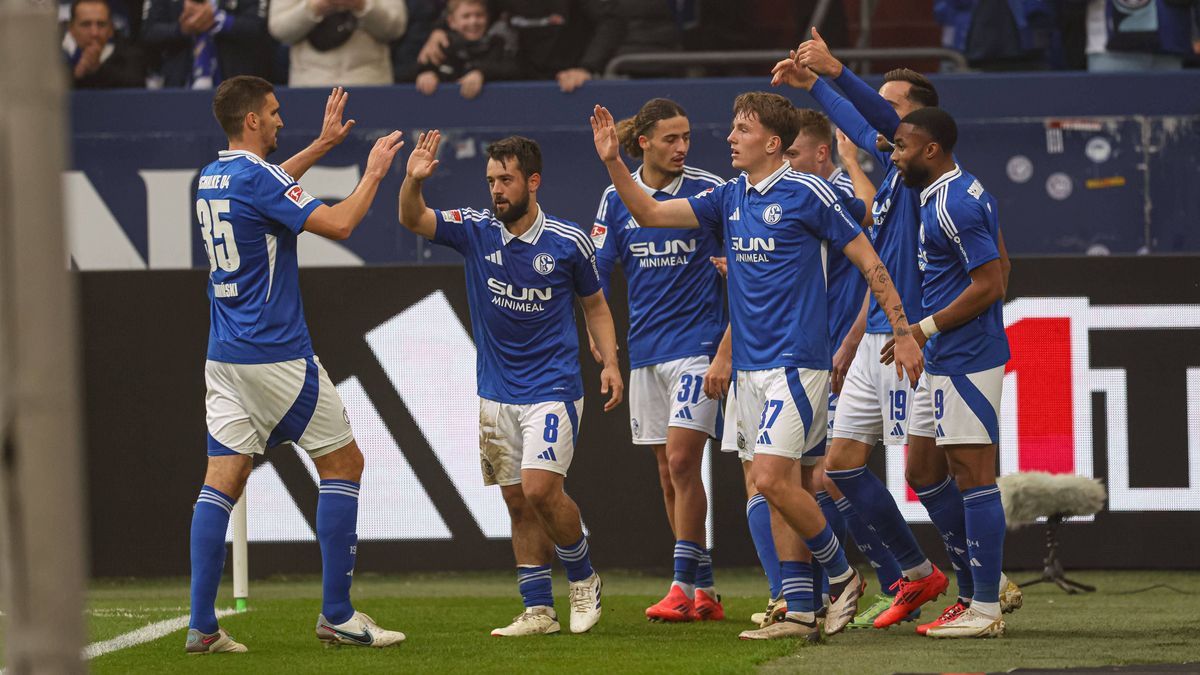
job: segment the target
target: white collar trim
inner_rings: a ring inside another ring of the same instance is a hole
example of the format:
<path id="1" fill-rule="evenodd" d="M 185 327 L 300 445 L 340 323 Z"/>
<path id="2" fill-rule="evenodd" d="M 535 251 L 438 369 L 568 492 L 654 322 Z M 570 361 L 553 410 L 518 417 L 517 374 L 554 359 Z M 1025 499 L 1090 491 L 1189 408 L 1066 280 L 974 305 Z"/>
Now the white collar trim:
<path id="1" fill-rule="evenodd" d="M 522 234 L 518 236 L 514 236 L 503 223 L 498 220 L 494 221 L 500 229 L 503 243 L 506 245 L 515 239 L 519 239 L 524 242 L 531 245 L 536 244 L 544 227 L 545 219 L 544 213 L 538 205 L 538 214 L 531 227 Z"/>
<path id="2" fill-rule="evenodd" d="M 920 204 L 923 206 L 927 201 L 931 197 L 939 190 L 947 185 L 955 179 L 961 176 L 961 169 L 956 163 L 953 169 L 947 172 L 935 180 L 920 193 Z"/>
<path id="3" fill-rule="evenodd" d="M 652 196 L 658 192 L 665 192 L 676 197 L 681 186 L 684 175 L 682 173 L 663 188 L 657 189 L 649 186 L 644 183 L 641 176 L 645 165 L 641 165 L 632 175 L 636 184 L 638 184 L 648 195 Z"/>
<path id="4" fill-rule="evenodd" d="M 756 184 L 749 184 L 749 175 L 745 173 L 747 182 L 746 187 L 747 194 L 752 187 L 761 195 L 765 195 L 772 186 L 782 178 L 782 177 L 791 167 L 788 162 L 783 161 L 780 167 L 774 172 Z"/>

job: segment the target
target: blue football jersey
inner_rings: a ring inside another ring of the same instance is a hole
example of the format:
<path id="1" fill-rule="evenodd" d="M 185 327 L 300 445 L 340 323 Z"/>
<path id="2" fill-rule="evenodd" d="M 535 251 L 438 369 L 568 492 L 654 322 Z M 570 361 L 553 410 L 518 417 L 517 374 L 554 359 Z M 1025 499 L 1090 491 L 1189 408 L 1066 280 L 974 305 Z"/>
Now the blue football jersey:
<path id="1" fill-rule="evenodd" d="M 836 352 L 861 310 L 863 298 L 867 288 L 866 281 L 862 274 L 843 252 L 835 247 L 828 252 L 828 268 L 829 330 L 832 349 Z M 840 167 L 827 179 L 836 189 L 855 222 L 861 222 L 865 214 L 865 205 L 855 197 L 852 179 Z"/>
<path id="2" fill-rule="evenodd" d="M 827 247 L 842 248 L 862 232 L 832 187 L 824 178 L 793 171 L 785 164 L 761 182 L 752 186 L 746 174 L 688 199 L 701 226 L 716 229 L 723 226 L 728 267 L 728 293 L 733 336 L 733 366 L 740 370 L 762 370 L 783 367 L 829 370 L 831 366 L 826 269 Z"/>
<path id="3" fill-rule="evenodd" d="M 999 257 L 998 246 L 999 229 L 996 200 L 985 190 L 977 179 L 956 165 L 954 170 L 942 176 L 921 192 L 919 265 L 923 276 L 922 288 L 924 316 L 929 316 L 946 307 L 971 284 L 970 271 Z M 997 300 L 981 314 L 961 326 L 941 332 L 929 339 L 924 349 L 927 372 L 937 375 L 961 375 L 991 369 L 1007 362 L 1010 354 L 1003 318 L 1003 300 Z"/>
<path id="4" fill-rule="evenodd" d="M 611 185 L 601 199 L 591 234 L 596 253 L 601 281 L 607 294 L 613 268 L 620 263 L 627 281 L 630 322 L 628 345 L 631 367 L 638 368 L 693 356 L 715 354 L 727 323 L 721 277 L 708 259 L 723 253 L 716 230 L 706 228 L 684 229 L 640 228 Z M 723 183 L 716 175 L 686 166 L 683 173 L 662 190 L 655 190 L 642 183 L 639 170 L 632 175 L 642 189 L 659 201 L 690 196 Z"/>
<path id="5" fill-rule="evenodd" d="M 601 290 L 594 249 L 586 233 L 576 225 L 539 212 L 532 228 L 517 238 L 488 210 L 461 209 L 436 211 L 437 226 L 433 242 L 457 249 L 464 257 L 473 333 L 477 349 L 477 383 L 479 396 L 503 403 L 525 404 L 549 401 L 575 401 L 583 396 L 576 322 L 574 312 L 575 296 L 591 296 Z"/>
<path id="6" fill-rule="evenodd" d="M 906 312 L 910 317 L 921 304 L 921 277 L 917 262 L 918 231 L 920 221 L 919 208 L 919 190 L 903 185 L 898 168 L 888 160 L 886 172 L 881 182 L 872 206 L 874 236 L 873 243 L 881 260 L 889 272 Z M 872 295 L 866 332 L 874 334 L 892 334 L 892 328 L 887 316 Z"/>
<path id="7" fill-rule="evenodd" d="M 297 238 L 310 214 L 322 203 L 307 193 L 284 170 L 247 151 L 221 151 L 218 160 L 202 168 L 198 181 L 195 209 L 210 264 L 210 334 L 207 358 L 215 361 L 246 364 L 270 363 L 304 358 L 314 354 L 298 287 Z"/>

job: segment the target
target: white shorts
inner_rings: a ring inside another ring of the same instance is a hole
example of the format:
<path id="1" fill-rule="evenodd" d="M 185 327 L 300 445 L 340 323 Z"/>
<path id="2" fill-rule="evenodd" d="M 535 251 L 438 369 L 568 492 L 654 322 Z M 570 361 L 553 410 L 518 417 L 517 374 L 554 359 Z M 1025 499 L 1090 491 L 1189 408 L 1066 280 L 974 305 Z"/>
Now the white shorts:
<path id="1" fill-rule="evenodd" d="M 979 444 L 999 444 L 999 426 L 998 422 L 1005 366 L 1001 365 L 988 370 L 964 375 L 940 375 L 922 374 L 914 398 L 909 431 L 910 435 L 935 438 L 937 446 Z"/>
<path id="2" fill-rule="evenodd" d="M 479 446 L 484 485 L 508 486 L 521 483 L 521 470 L 526 469 L 542 469 L 566 476 L 572 460 L 578 433 L 583 400 L 563 402 L 555 401 L 527 404 L 508 404 L 480 398 Z"/>
<path id="3" fill-rule="evenodd" d="M 721 452 L 737 452 L 741 461 L 750 461 L 751 457 L 745 454 L 746 444 L 744 435 L 742 431 L 738 414 L 735 379 L 730 385 L 726 399 L 723 417 L 720 448 Z"/>
<path id="4" fill-rule="evenodd" d="M 872 446 L 882 438 L 885 445 L 902 445 L 907 443 L 907 431 L 910 405 L 913 392 L 904 381 L 898 378 L 893 365 L 885 365 L 879 362 L 881 350 L 891 336 L 884 334 L 866 334 L 860 343 L 843 385 L 837 404 L 837 416 L 832 428 L 832 438 L 847 438 Z"/>
<path id="5" fill-rule="evenodd" d="M 720 403 L 708 398 L 703 391 L 703 380 L 710 363 L 708 356 L 693 356 L 631 370 L 629 393 L 632 437 L 634 445 L 661 445 L 666 443 L 668 427 L 679 427 L 701 431 L 711 436 L 715 436 Z"/>
<path id="6" fill-rule="evenodd" d="M 344 446 L 353 440 L 348 414 L 337 391 L 316 356 L 306 358 L 268 364 L 235 364 L 208 360 L 205 365 L 206 395 L 206 411 L 209 456 L 263 453 L 265 449 L 287 441 L 293 441 L 315 459 Z"/>
<path id="7" fill-rule="evenodd" d="M 791 368 L 777 368 L 758 371 L 738 371 L 736 386 L 738 417 L 745 447 L 740 453 L 744 460 L 752 460 L 755 454 L 770 454 L 804 461 L 805 464 L 814 464 L 824 452 L 829 385 L 829 371 Z"/>

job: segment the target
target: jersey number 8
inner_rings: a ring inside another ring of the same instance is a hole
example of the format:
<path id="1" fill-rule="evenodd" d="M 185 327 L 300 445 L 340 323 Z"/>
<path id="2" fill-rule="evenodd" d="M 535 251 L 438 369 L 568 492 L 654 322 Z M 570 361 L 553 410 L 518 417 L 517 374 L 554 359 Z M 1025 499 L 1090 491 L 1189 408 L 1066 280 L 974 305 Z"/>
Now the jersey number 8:
<path id="1" fill-rule="evenodd" d="M 214 272 L 219 268 L 226 272 L 235 272 L 240 266 L 240 258 L 234 236 L 232 224 L 221 217 L 230 211 L 230 201 L 225 199 L 204 200 L 199 198 L 196 202 L 197 217 L 200 223 L 202 236 L 210 264 L 210 272 Z"/>

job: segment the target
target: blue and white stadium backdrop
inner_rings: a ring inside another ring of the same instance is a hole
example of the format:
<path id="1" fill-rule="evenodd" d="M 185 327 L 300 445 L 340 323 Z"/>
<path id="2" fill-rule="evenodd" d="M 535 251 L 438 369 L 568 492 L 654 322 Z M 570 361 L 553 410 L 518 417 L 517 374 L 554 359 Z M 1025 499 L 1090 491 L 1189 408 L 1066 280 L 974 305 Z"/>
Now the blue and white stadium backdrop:
<path id="1" fill-rule="evenodd" d="M 72 168 L 64 179 L 73 268 L 81 270 L 93 573 L 103 576 L 187 574 L 187 524 L 204 469 L 203 361 L 207 336 L 206 262 L 192 208 L 196 172 L 224 146 L 204 93 L 99 93 L 74 95 Z M 1006 319 L 1014 354 L 1006 380 L 1000 464 L 1001 471 L 1043 470 L 1101 477 L 1111 493 L 1107 509 L 1095 518 L 1069 525 L 1061 536 L 1068 566 L 1196 567 L 1190 536 L 1200 525 L 1200 315 L 1200 256 L 1016 259 Z M 301 256 L 302 272 L 303 295 L 317 351 L 343 396 L 369 466 L 361 494 L 359 570 L 500 568 L 512 564 L 507 516 L 497 490 L 483 489 L 479 475 L 473 345 L 459 254 L 421 242 L 397 225 L 395 199 L 407 154 L 403 151 L 362 227 L 345 245 L 302 235 Z M 1198 251 L 1200 204 L 1193 187 L 1200 170 L 1200 76 L 1187 74 L 1096 79 L 1076 76 L 977 76 L 937 80 L 947 107 L 961 119 L 960 161 L 998 195 L 1007 243 L 1015 255 Z M 732 97 L 764 81 L 595 82 L 572 97 L 541 84 L 492 86 L 477 102 L 465 103 L 449 90 L 427 99 L 406 88 L 354 91 L 349 102 L 356 133 L 302 180 L 318 197 L 334 199 L 352 191 L 374 137 L 398 127 L 410 137 L 435 125 L 447 132 L 438 173 L 426 186 L 433 207 L 486 206 L 483 145 L 518 132 L 541 141 L 546 158 L 541 199 L 549 212 L 588 226 L 607 180 L 594 154 L 586 115 L 597 101 L 626 116 L 652 95 L 672 96 L 688 108 L 695 134 L 689 163 L 728 176 L 726 134 Z M 587 395 L 579 450 L 567 486 L 582 508 L 598 565 L 669 569 L 672 545 L 651 456 L 630 444 L 627 406 L 602 414 L 595 366 L 583 355 Z M 258 461 L 249 485 L 251 573 L 316 572 L 320 559 L 313 534 L 317 492 L 311 463 L 288 445 Z M 741 471 L 736 460 L 718 455 L 705 464 L 717 565 L 752 565 L 756 558 L 745 525 Z M 325 92 L 281 91 L 285 123 L 278 161 L 314 136 Z M 880 453 L 873 459 L 912 522 L 925 523 L 924 512 L 903 485 L 902 456 Z M 1009 536 L 1008 566 L 1038 567 L 1042 534 L 1027 528 Z M 627 323 L 620 282 L 612 302 L 622 336 Z M 942 550 L 931 527 L 916 526 L 929 551 Z"/>

